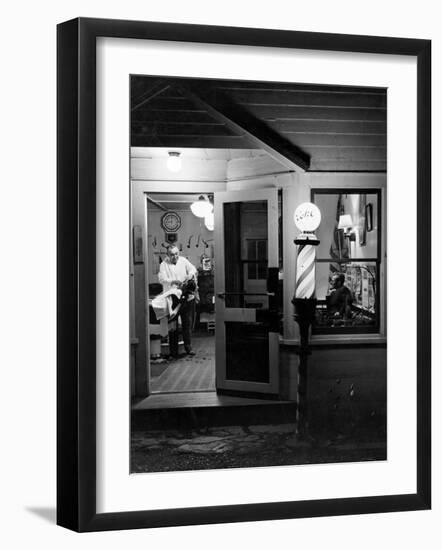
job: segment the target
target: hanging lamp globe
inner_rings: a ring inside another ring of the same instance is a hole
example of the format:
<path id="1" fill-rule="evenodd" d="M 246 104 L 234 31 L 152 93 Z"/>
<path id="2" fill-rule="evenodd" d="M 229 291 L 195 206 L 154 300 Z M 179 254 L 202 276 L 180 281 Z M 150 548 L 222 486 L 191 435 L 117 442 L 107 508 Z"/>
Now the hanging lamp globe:
<path id="1" fill-rule="evenodd" d="M 213 205 L 201 195 L 197 201 L 193 202 L 190 206 L 192 213 L 197 217 L 204 218 L 213 211 Z"/>
<path id="2" fill-rule="evenodd" d="M 204 221 L 206 227 L 209 231 L 213 231 L 214 229 L 214 213 L 212 212 L 205 216 Z"/>

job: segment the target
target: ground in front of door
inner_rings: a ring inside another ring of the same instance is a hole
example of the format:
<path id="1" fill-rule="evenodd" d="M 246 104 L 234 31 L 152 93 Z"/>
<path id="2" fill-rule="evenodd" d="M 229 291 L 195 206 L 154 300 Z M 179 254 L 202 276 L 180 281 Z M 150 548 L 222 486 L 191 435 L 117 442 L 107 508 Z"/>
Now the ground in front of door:
<path id="1" fill-rule="evenodd" d="M 318 438 L 300 442 L 296 436 L 294 424 L 280 424 L 276 425 L 263 425 L 210 427 L 206 429 L 185 431 L 167 430 L 133 431 L 131 446 L 131 473 L 170 471 L 201 470 L 222 468 L 254 467 L 382 460 L 386 460 L 386 444 L 363 436 L 337 436 L 332 439 Z"/>

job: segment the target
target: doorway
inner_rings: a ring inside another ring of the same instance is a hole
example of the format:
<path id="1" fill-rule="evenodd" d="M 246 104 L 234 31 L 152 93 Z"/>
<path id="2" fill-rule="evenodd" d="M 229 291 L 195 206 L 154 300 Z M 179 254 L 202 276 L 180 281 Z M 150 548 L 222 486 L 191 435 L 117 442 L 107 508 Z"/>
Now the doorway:
<path id="1" fill-rule="evenodd" d="M 213 221 L 203 217 L 198 217 L 192 212 L 191 205 L 200 200 L 200 194 L 184 193 L 147 193 L 147 248 L 148 252 L 147 271 L 149 298 L 149 355 L 150 389 L 151 393 L 169 393 L 212 392 L 216 391 L 215 352 L 215 309 L 214 286 L 214 263 L 215 247 L 213 231 Z M 178 254 L 181 262 L 183 258 L 195 273 L 197 289 L 191 296 L 191 300 L 183 302 L 180 313 L 175 317 L 164 316 L 154 306 L 166 289 L 161 279 L 162 263 L 169 263 L 168 253 L 173 247 Z M 186 350 L 183 324 L 187 324 L 190 317 L 190 333 L 191 354 Z M 212 196 L 203 195 L 203 200 L 211 204 Z"/>

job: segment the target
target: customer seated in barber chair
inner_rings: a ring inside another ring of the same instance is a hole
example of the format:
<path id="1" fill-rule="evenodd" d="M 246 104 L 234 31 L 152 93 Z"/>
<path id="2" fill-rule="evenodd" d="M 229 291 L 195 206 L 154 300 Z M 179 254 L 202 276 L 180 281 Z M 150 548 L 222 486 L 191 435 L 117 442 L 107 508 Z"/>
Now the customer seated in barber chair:
<path id="1" fill-rule="evenodd" d="M 347 286 L 345 286 L 345 275 L 342 273 L 338 273 L 333 276 L 332 281 L 332 288 L 331 292 L 327 298 L 327 306 L 328 314 L 331 319 L 339 319 L 348 320 L 352 318 L 352 312 L 351 308 L 353 300 L 353 297 L 351 292 Z"/>

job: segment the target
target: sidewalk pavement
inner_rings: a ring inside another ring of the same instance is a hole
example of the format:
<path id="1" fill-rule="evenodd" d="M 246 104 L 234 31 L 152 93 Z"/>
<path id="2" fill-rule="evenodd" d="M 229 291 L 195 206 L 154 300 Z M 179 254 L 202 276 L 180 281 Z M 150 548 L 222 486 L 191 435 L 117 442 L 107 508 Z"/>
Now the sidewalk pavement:
<path id="1" fill-rule="evenodd" d="M 227 426 L 209 428 L 197 431 L 157 430 L 134 432 L 132 438 L 131 467 L 132 473 L 143 472 L 196 470 L 220 468 L 250 467 L 359 461 L 386 460 L 386 448 L 385 443 L 362 438 L 338 436 L 333 439 L 310 439 L 306 441 L 299 441 L 296 436 L 294 423 L 273 425 Z"/>

